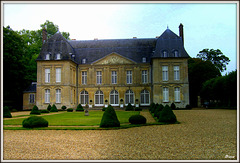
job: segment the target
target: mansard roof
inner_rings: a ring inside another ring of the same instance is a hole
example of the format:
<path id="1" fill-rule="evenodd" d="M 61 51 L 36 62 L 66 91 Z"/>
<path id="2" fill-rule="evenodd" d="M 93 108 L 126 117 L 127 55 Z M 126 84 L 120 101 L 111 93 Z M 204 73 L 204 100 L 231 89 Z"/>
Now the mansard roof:
<path id="1" fill-rule="evenodd" d="M 37 82 L 32 82 L 30 86 L 25 90 L 24 89 L 24 93 L 35 93 L 36 92 L 36 88 Z"/>

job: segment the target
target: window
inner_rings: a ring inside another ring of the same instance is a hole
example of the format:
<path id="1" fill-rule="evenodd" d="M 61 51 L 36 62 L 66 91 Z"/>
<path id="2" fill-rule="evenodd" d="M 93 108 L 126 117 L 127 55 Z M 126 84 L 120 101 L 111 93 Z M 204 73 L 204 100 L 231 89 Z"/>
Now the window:
<path id="1" fill-rule="evenodd" d="M 88 104 L 88 98 L 89 96 L 87 91 L 82 91 L 80 94 L 80 103 L 84 105 Z"/>
<path id="2" fill-rule="evenodd" d="M 112 78 L 112 84 L 117 84 L 117 72 L 116 71 L 112 71 L 111 80 Z"/>
<path id="3" fill-rule="evenodd" d="M 102 84 L 102 72 L 101 71 L 97 71 L 97 84 Z"/>
<path id="4" fill-rule="evenodd" d="M 143 57 L 142 60 L 143 63 L 146 63 L 146 57 Z"/>
<path id="5" fill-rule="evenodd" d="M 131 103 L 133 106 L 134 104 L 134 94 L 132 90 L 127 90 L 125 94 L 125 104 L 128 105 L 126 104 Z"/>
<path id="6" fill-rule="evenodd" d="M 103 100 L 104 96 L 102 91 L 100 90 L 98 90 L 95 94 L 95 105 L 98 106 L 103 106 L 104 102 L 103 104 Z"/>
<path id="7" fill-rule="evenodd" d="M 180 88 L 178 87 L 177 86 L 174 90 L 175 102 L 180 102 Z"/>
<path id="8" fill-rule="evenodd" d="M 128 71 L 127 72 L 127 84 L 132 84 L 132 71 L 130 70 Z"/>
<path id="9" fill-rule="evenodd" d="M 147 70 L 143 70 L 142 73 L 142 83 L 144 84 L 148 83 L 148 71 Z"/>
<path id="10" fill-rule="evenodd" d="M 149 91 L 145 90 L 144 89 L 141 93 L 141 102 L 140 100 L 141 104 L 142 105 L 149 105 L 150 103 L 150 95 Z"/>
<path id="11" fill-rule="evenodd" d="M 116 90 L 112 90 L 110 93 L 110 103 L 112 106 L 116 106 L 119 105 L 119 96 L 117 91 Z"/>
<path id="12" fill-rule="evenodd" d="M 35 103 L 35 94 L 30 94 L 29 97 L 29 103 Z"/>
<path id="13" fill-rule="evenodd" d="M 56 82 L 61 82 L 61 68 L 56 68 Z"/>
<path id="14" fill-rule="evenodd" d="M 162 53 L 163 57 L 168 57 L 168 53 L 165 49 Z"/>
<path id="15" fill-rule="evenodd" d="M 82 84 L 85 85 L 87 84 L 87 71 L 82 71 Z"/>
<path id="16" fill-rule="evenodd" d="M 164 87 L 163 90 L 163 102 L 169 102 L 169 91 L 167 87 Z"/>
<path id="17" fill-rule="evenodd" d="M 174 57 L 179 57 L 179 54 L 177 50 L 175 50 L 174 53 Z"/>
<path id="18" fill-rule="evenodd" d="M 61 89 L 56 89 L 56 103 L 61 103 Z"/>
<path id="19" fill-rule="evenodd" d="M 50 60 L 50 54 L 46 54 L 45 59 L 46 60 Z"/>
<path id="20" fill-rule="evenodd" d="M 50 82 L 50 68 L 46 68 L 45 71 L 45 82 L 48 83 Z"/>
<path id="21" fill-rule="evenodd" d="M 168 66 L 162 66 L 162 79 L 163 81 L 167 81 L 168 79 Z"/>
<path id="22" fill-rule="evenodd" d="M 84 59 L 86 58 L 82 59 L 82 64 L 86 64 L 86 59 Z"/>
<path id="23" fill-rule="evenodd" d="M 61 59 L 61 55 L 59 54 L 60 53 L 56 54 L 56 59 L 59 60 Z"/>
<path id="24" fill-rule="evenodd" d="M 50 103 L 50 89 L 46 89 L 45 92 L 45 103 Z"/>
<path id="25" fill-rule="evenodd" d="M 179 66 L 174 66 L 174 80 L 180 80 L 180 75 Z"/>

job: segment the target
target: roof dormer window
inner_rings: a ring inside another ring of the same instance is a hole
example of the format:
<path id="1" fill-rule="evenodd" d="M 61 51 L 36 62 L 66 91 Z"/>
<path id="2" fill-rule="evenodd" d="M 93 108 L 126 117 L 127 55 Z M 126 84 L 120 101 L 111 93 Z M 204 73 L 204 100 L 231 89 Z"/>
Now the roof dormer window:
<path id="1" fill-rule="evenodd" d="M 143 63 L 146 63 L 146 57 L 143 57 L 142 60 Z"/>
<path id="2" fill-rule="evenodd" d="M 84 59 L 86 58 L 82 59 L 82 64 L 86 64 L 86 59 Z"/>
<path id="3" fill-rule="evenodd" d="M 179 57 L 179 53 L 176 49 L 174 52 L 174 57 Z"/>
<path id="4" fill-rule="evenodd" d="M 46 60 L 50 60 L 50 54 L 46 54 L 45 59 Z"/>
<path id="5" fill-rule="evenodd" d="M 165 57 L 163 58 L 168 57 L 168 53 L 165 49 L 162 53 L 162 57 Z"/>
<path id="6" fill-rule="evenodd" d="M 59 60 L 61 59 L 61 55 L 59 53 L 56 55 L 56 59 Z"/>

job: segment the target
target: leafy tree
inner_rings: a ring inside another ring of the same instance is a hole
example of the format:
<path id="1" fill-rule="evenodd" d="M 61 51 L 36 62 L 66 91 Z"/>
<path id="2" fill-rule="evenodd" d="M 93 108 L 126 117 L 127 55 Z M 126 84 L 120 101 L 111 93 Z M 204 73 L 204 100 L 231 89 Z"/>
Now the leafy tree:
<path id="1" fill-rule="evenodd" d="M 197 54 L 197 57 L 200 58 L 205 61 L 211 61 L 216 67 L 218 69 L 222 72 L 226 70 L 226 65 L 230 62 L 229 58 L 222 54 L 224 53 L 220 52 L 222 51 L 218 49 L 216 50 L 212 49 L 208 50 L 210 49 L 203 49 L 203 50 L 198 53 L 200 54 Z"/>
<path id="2" fill-rule="evenodd" d="M 188 67 L 189 85 L 189 90 L 190 100 L 191 106 L 197 106 L 197 96 L 200 96 L 200 93 L 203 83 L 208 80 L 216 77 L 221 76 L 220 70 L 216 68 L 212 62 L 208 61 L 203 61 L 202 59 L 198 58 L 190 58 L 188 61 Z"/>

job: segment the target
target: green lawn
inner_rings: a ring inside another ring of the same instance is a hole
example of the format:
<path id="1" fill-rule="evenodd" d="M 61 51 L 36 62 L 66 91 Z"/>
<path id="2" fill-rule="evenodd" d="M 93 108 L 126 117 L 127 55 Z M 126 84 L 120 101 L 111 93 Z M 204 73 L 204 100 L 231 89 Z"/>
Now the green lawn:
<path id="1" fill-rule="evenodd" d="M 89 114 L 89 116 L 84 116 L 84 112 L 65 112 L 57 114 L 47 115 L 41 114 L 44 116 L 41 116 L 49 122 L 49 126 L 99 126 L 104 112 L 102 111 L 91 111 L 90 109 Z M 116 111 L 117 116 L 121 124 L 128 123 L 128 120 L 130 116 L 136 114 L 140 114 L 140 112 L 138 111 Z M 22 121 L 27 117 L 22 117 L 24 118 L 14 119 L 9 118 L 8 120 L 4 120 L 4 125 L 22 125 Z"/>

